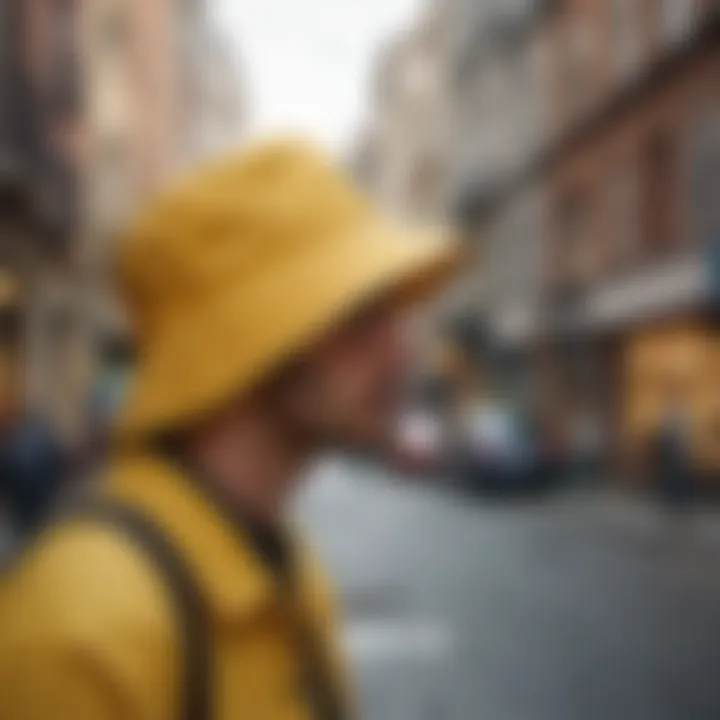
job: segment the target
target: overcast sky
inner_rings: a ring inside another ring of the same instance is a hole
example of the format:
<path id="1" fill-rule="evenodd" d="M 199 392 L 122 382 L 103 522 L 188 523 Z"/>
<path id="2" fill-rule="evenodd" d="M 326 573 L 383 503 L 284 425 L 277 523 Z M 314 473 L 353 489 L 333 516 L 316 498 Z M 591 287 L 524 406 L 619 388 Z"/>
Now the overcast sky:
<path id="1" fill-rule="evenodd" d="M 354 138 L 367 106 L 366 90 L 376 53 L 383 41 L 410 23 L 419 0 L 213 0 L 218 18 L 235 43 L 243 59 L 243 72 L 248 87 L 253 132 L 289 129 L 309 133 L 340 151 L 345 150 Z"/>

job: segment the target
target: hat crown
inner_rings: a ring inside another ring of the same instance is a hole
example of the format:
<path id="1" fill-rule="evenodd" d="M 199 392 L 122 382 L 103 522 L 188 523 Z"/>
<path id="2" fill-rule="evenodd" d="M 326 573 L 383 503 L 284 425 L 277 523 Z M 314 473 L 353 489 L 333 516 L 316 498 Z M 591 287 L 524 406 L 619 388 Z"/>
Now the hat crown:
<path id="1" fill-rule="evenodd" d="M 119 269 L 121 288 L 136 323 L 142 328 L 148 316 L 155 315 L 165 306 L 199 301 L 203 295 L 233 288 L 281 262 L 289 262 L 321 243 L 339 239 L 371 212 L 369 205 L 352 184 L 322 153 L 311 146 L 298 141 L 282 141 L 266 144 L 251 152 L 236 154 L 216 161 L 197 171 L 148 204 L 130 230 L 120 250 Z"/>

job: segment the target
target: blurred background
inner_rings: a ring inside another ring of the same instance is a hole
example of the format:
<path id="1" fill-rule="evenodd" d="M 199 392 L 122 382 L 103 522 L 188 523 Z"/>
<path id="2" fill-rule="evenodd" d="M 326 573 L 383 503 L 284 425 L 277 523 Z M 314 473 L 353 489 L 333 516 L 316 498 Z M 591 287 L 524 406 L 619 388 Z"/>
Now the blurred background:
<path id="1" fill-rule="evenodd" d="M 282 0 L 0 0 L 0 543 L 5 554 L 42 522 L 67 483 L 83 475 L 104 452 L 107 430 L 133 365 L 132 335 L 113 296 L 111 270 L 115 238 L 141 201 L 190 164 L 274 129 L 301 130 L 329 146 L 380 204 L 415 223 L 452 224 L 468 248 L 464 272 L 432 312 L 390 462 L 334 458 L 322 462 L 299 506 L 341 583 L 363 714 L 372 720 L 576 719 L 716 720 L 720 715 L 720 512 L 720 116 L 720 3 L 713 0 Z"/>

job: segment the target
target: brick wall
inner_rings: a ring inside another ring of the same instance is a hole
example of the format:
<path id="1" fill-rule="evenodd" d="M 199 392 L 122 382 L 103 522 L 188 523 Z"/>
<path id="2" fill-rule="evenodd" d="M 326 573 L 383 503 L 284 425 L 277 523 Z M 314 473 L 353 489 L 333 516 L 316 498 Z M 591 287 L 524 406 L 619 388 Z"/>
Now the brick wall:
<path id="1" fill-rule="evenodd" d="M 720 92 L 720 50 L 715 43 L 658 72 L 650 55 L 646 59 L 645 72 L 656 72 L 657 78 L 651 83 L 638 82 L 637 89 L 624 89 L 620 79 L 612 78 L 603 59 L 610 55 L 608 48 L 596 58 L 593 87 L 606 89 L 595 94 L 595 110 L 588 110 L 587 124 L 576 140 L 560 153 L 547 176 L 550 199 L 546 221 L 546 276 L 552 281 L 561 262 L 582 265 L 584 283 L 689 248 L 694 241 L 691 228 L 688 168 L 690 142 L 695 125 L 716 109 Z M 575 0 L 566 4 L 579 16 L 597 17 L 601 6 L 608 8 L 612 3 L 594 3 L 589 0 Z M 660 3 L 642 0 L 646 10 L 644 25 L 648 49 Z M 569 132 L 573 117 L 566 112 L 565 125 L 558 133 Z M 570 22 L 569 10 L 559 15 L 563 22 Z"/>

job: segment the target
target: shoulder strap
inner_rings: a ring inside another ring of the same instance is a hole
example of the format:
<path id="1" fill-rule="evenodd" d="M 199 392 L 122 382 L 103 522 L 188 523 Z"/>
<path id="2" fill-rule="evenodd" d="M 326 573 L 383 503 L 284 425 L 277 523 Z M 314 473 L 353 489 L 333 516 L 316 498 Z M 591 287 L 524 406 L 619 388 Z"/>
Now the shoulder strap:
<path id="1" fill-rule="evenodd" d="M 200 590 L 190 569 L 174 544 L 149 516 L 136 508 L 118 501 L 94 499 L 84 503 L 71 511 L 70 518 L 74 520 L 98 522 L 117 529 L 133 542 L 152 563 L 163 579 L 170 592 L 176 610 L 182 646 L 184 669 L 180 686 L 182 720 L 212 720 L 212 662 L 211 637 L 206 606 Z"/>

